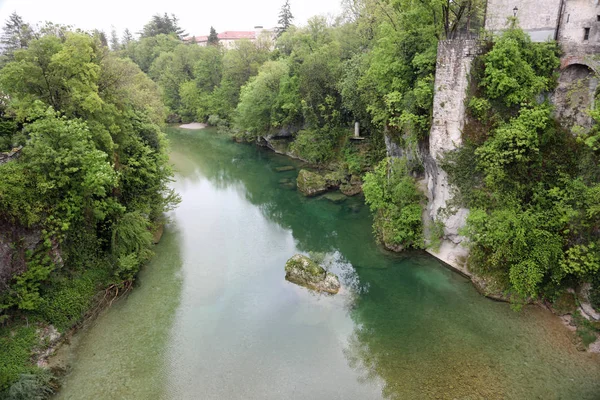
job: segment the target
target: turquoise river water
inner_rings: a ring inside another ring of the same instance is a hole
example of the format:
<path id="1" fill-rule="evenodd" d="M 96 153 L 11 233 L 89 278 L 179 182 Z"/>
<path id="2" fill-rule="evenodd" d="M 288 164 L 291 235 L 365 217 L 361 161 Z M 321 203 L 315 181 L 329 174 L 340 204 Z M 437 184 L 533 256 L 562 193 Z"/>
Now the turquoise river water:
<path id="1" fill-rule="evenodd" d="M 336 205 L 323 198 L 306 199 L 288 182 L 296 177 L 300 163 L 250 145 L 238 145 L 211 130 L 191 131 L 169 128 L 172 162 L 177 172 L 174 184 L 183 201 L 174 212 L 152 262 L 142 270 L 133 293 L 114 304 L 74 337 L 71 343 L 58 354 L 71 365 L 57 399 L 286 399 L 600 399 L 600 360 L 597 355 L 578 352 L 572 344 L 572 334 L 551 314 L 533 306 L 516 313 L 507 305 L 481 297 L 467 279 L 445 268 L 435 259 L 423 253 L 389 254 L 374 243 L 369 212 L 360 196 Z M 323 253 L 332 270 L 342 278 L 343 290 L 336 296 L 317 295 L 284 280 L 284 263 L 295 253 Z M 275 167 L 295 166 L 293 171 L 277 172 Z"/>

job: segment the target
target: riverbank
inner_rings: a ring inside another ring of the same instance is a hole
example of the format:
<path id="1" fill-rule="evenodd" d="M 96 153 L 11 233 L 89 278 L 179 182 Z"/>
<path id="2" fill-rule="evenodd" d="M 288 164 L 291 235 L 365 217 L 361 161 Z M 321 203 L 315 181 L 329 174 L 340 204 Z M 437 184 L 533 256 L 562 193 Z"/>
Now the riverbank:
<path id="1" fill-rule="evenodd" d="M 594 355 L 577 352 L 560 322 L 537 307 L 527 307 L 517 314 L 504 304 L 486 300 L 474 290 L 468 280 L 444 267 L 421 251 L 396 254 L 382 251 L 373 239 L 370 213 L 360 198 L 352 197 L 336 204 L 323 197 L 306 198 L 288 185 L 304 164 L 252 146 L 239 146 L 213 129 L 192 132 L 167 127 L 171 144 L 171 160 L 177 172 L 173 186 L 182 196 L 182 204 L 170 215 L 171 222 L 151 264 L 140 272 L 137 288 L 123 301 L 117 302 L 74 339 L 67 351 L 71 367 L 58 400 L 90 398 L 165 398 L 263 399 L 342 398 L 467 398 L 506 399 L 537 398 L 594 399 L 600 388 L 600 365 Z M 284 264 L 293 254 L 321 254 L 345 289 L 335 296 L 319 296 L 285 280 Z"/>
<path id="2" fill-rule="evenodd" d="M 550 302 L 544 299 L 536 300 L 528 300 L 524 303 L 539 307 L 552 314 L 563 323 L 567 331 L 574 332 L 574 345 L 580 350 L 585 350 L 592 353 L 600 353 L 600 337 L 597 326 L 600 326 L 600 315 L 594 310 L 586 296 L 580 296 L 572 289 L 570 293 L 574 294 L 573 306 L 566 311 L 560 310 Z M 460 244 L 456 244 L 444 239 L 437 250 L 430 247 L 425 251 L 434 257 L 444 266 L 468 278 L 479 293 L 484 296 L 493 300 L 514 304 L 511 294 L 507 293 L 500 282 L 493 277 L 482 277 L 469 270 L 467 263 L 469 253 L 468 249 Z M 283 151 L 276 146 L 271 145 L 267 137 L 261 137 L 257 145 L 292 159 L 297 159 L 287 151 Z M 521 307 L 523 303 L 520 299 L 516 306 Z M 399 252 L 388 248 L 388 250 L 398 253 Z M 593 335 L 595 340 L 590 339 Z"/>

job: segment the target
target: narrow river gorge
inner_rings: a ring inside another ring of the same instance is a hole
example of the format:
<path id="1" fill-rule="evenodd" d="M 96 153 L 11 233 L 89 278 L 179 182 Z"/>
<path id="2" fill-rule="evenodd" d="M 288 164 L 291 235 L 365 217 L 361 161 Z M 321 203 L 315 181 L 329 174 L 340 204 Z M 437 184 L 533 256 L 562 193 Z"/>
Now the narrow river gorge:
<path id="1" fill-rule="evenodd" d="M 379 248 L 373 238 L 369 211 L 359 196 L 337 205 L 323 198 L 306 199 L 291 184 L 299 169 L 278 173 L 275 168 L 299 163 L 251 145 L 239 145 L 209 129 L 197 131 L 168 128 L 172 162 L 176 170 L 174 186 L 183 200 L 173 213 L 152 262 L 144 268 L 132 293 L 111 306 L 57 354 L 71 366 L 58 399 L 525 399 L 598 399 L 600 395 L 600 360 L 597 355 L 578 352 L 571 343 L 571 333 L 551 314 L 534 306 L 517 313 L 507 305 L 481 297 L 467 279 L 446 268 L 425 253 L 388 254 Z M 337 296 L 317 295 L 284 280 L 284 264 L 294 253 L 325 253 L 333 271 L 341 277 L 343 289 Z"/>

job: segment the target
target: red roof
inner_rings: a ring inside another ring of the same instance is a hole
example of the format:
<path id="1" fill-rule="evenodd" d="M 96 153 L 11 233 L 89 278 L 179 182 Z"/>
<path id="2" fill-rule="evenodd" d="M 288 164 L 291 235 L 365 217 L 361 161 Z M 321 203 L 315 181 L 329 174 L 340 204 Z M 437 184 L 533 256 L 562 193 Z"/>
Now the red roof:
<path id="1" fill-rule="evenodd" d="M 231 40 L 252 39 L 256 39 L 256 32 L 252 31 L 226 31 L 218 34 L 218 40 Z M 208 36 L 197 36 L 185 38 L 186 41 L 192 41 L 194 38 L 197 43 L 208 42 Z"/>
<path id="2" fill-rule="evenodd" d="M 225 32 L 219 33 L 218 36 L 219 40 L 226 40 L 247 39 L 255 39 L 256 32 L 254 31 L 227 31 Z"/>

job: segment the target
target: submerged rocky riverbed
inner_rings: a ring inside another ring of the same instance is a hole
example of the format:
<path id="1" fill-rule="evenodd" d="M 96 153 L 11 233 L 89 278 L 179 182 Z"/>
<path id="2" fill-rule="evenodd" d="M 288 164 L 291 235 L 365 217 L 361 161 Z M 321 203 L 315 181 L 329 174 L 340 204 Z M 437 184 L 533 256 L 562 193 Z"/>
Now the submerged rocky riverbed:
<path id="1" fill-rule="evenodd" d="M 301 164 L 253 146 L 236 144 L 208 129 L 200 131 L 169 128 L 171 159 L 177 171 L 173 185 L 182 196 L 181 206 L 173 212 L 153 261 L 144 269 L 132 294 L 116 303 L 79 334 L 59 354 L 71 367 L 59 399 L 109 398 L 132 399 L 303 399 L 307 398 L 354 399 L 597 399 L 600 392 L 600 357 L 577 351 L 572 344 L 573 336 L 552 314 L 532 306 L 516 314 L 508 305 L 481 297 L 467 279 L 443 267 L 436 259 L 424 253 L 388 254 L 373 242 L 371 218 L 359 195 L 337 203 L 320 196 L 307 198 L 298 193 L 294 184 Z M 320 295 L 286 281 L 283 266 L 295 254 L 321 253 L 344 287 L 336 296 Z"/>

